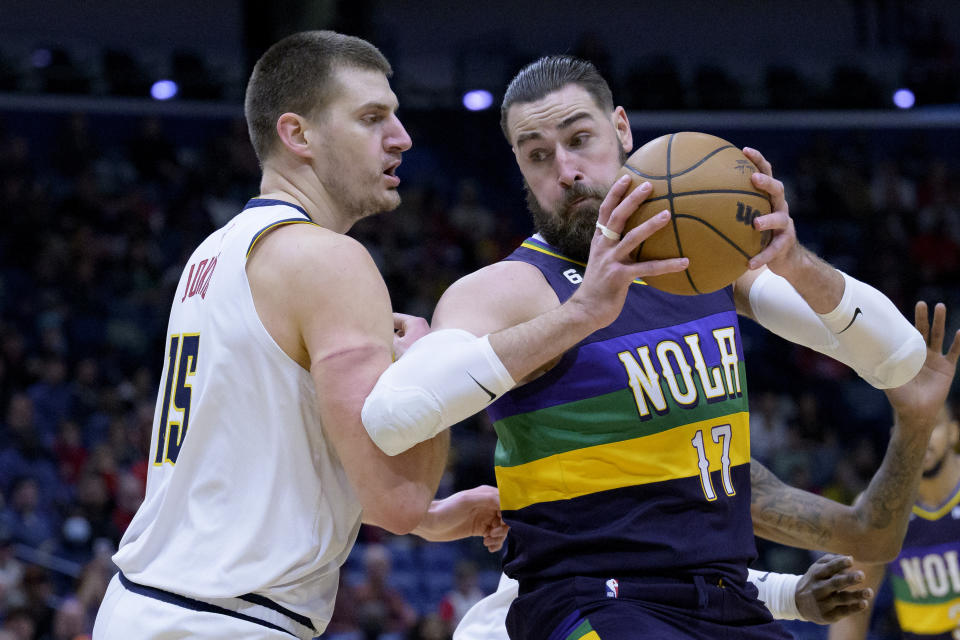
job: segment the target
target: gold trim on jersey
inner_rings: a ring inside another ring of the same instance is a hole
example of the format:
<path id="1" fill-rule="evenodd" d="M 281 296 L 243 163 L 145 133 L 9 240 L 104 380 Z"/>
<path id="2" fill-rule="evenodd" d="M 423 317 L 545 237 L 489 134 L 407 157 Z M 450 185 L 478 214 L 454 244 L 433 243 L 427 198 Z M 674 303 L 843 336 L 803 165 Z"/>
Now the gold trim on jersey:
<path id="1" fill-rule="evenodd" d="M 527 241 L 523 241 L 521 245 L 522 247 L 542 253 L 580 266 L 586 268 L 586 263 L 571 259 L 561 254 L 549 250 Z M 646 285 L 648 284 L 641 279 L 632 280 L 634 284 Z"/>
<path id="2" fill-rule="evenodd" d="M 749 421 L 748 412 L 738 412 L 724 416 L 680 426 L 666 431 L 623 441 L 587 447 L 549 456 L 523 464 L 509 467 L 497 466 L 495 470 L 500 494 L 501 507 L 506 510 L 516 510 L 538 503 L 570 499 L 602 491 L 663 481 L 701 476 L 698 452 L 692 442 L 699 430 L 709 435 L 711 427 L 727 424 L 732 425 L 727 460 L 722 459 L 724 444 L 707 437 L 702 438 L 710 472 L 750 463 Z"/>
<path id="3" fill-rule="evenodd" d="M 312 224 L 316 226 L 320 226 L 315 224 L 312 220 L 292 219 L 288 219 L 275 222 L 265 227 L 256 233 L 252 239 L 245 254 L 245 258 L 249 258 L 249 256 L 256 244 L 266 233 L 277 227 L 290 224 Z"/>
<path id="4" fill-rule="evenodd" d="M 914 505 L 912 510 L 915 515 L 924 519 L 933 521 L 939 519 L 948 513 L 956 506 L 960 503 L 960 490 L 956 494 L 940 507 L 934 510 L 930 510 L 923 507 L 918 504 Z"/>

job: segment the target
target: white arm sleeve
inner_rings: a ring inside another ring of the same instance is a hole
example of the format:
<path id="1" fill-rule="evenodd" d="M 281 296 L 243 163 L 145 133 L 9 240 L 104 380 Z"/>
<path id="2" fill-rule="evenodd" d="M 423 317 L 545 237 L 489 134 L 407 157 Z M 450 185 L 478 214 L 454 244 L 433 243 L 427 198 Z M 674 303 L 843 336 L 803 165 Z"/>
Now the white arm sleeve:
<path id="1" fill-rule="evenodd" d="M 401 358 L 386 369 L 365 401 L 361 414 L 363 424 L 374 443 L 388 455 L 396 455 L 436 435 L 441 431 L 480 411 L 516 384 L 491 346 L 487 336 L 479 338 L 461 329 L 446 329 L 433 332 L 416 341 Z"/>
<path id="2" fill-rule="evenodd" d="M 761 572 L 748 568 L 748 581 L 758 588 L 758 599 L 762 601 L 775 619 L 784 620 L 804 620 L 796 605 L 796 594 L 797 586 L 802 576 L 793 574 L 782 574 L 770 572 Z"/>
<path id="3" fill-rule="evenodd" d="M 899 312 L 890 300 L 876 289 L 841 272 L 845 282 L 844 292 L 838 307 L 826 314 L 816 314 L 784 278 L 765 269 L 753 283 L 749 292 L 750 306 L 754 316 L 761 325 L 779 336 L 827 355 L 851 367 L 866 381 L 877 388 L 891 388 L 904 384 L 913 378 L 925 363 L 926 346 L 922 336 Z"/>

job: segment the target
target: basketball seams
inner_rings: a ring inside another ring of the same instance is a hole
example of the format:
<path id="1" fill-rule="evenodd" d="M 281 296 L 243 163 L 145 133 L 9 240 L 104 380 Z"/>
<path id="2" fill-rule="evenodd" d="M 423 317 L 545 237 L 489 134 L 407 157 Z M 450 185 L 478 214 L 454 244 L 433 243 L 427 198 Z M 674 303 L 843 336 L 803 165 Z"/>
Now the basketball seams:
<path id="1" fill-rule="evenodd" d="M 624 167 L 638 176 L 650 180 L 669 180 L 673 177 L 682 176 L 692 171 L 700 166 L 712 157 L 723 150 L 736 148 L 733 145 L 729 144 L 720 147 L 710 152 L 688 168 L 673 174 L 669 171 L 669 162 L 667 175 L 661 176 L 646 174 L 628 164 L 624 164 Z M 672 134 L 668 148 L 668 158 L 670 154 L 670 146 L 672 146 L 672 137 L 678 134 Z"/>
<path id="2" fill-rule="evenodd" d="M 748 260 L 752 257 L 746 252 L 736 243 L 713 225 L 704 219 L 694 215 L 678 213 L 672 216 L 676 218 L 683 218 L 696 221 L 702 224 L 708 228 L 729 244 Z"/>
<path id="3" fill-rule="evenodd" d="M 671 216 L 671 221 L 678 249 L 679 257 L 684 257 L 683 249 L 680 237 L 679 230 L 674 213 L 674 195 L 672 191 L 672 182 L 673 176 L 671 168 L 673 142 L 677 134 L 671 134 L 668 140 L 666 162 L 667 197 Z M 689 269 L 685 269 L 684 272 L 691 287 L 697 294 L 701 293 L 695 284 L 689 271 Z"/>
<path id="4" fill-rule="evenodd" d="M 672 175 L 672 177 L 678 177 L 686 174 L 694 170 L 703 164 L 712 157 L 722 151 L 728 149 L 732 149 L 736 148 L 732 144 L 727 144 L 716 149 L 710 152 L 698 161 L 689 167 Z"/>
<path id="5" fill-rule="evenodd" d="M 638 178 L 654 181 L 655 191 L 631 218 L 630 224 L 639 224 L 658 210 L 667 209 L 671 214 L 671 232 L 659 233 L 640 244 L 631 254 L 634 259 L 687 257 L 688 250 L 697 257 L 698 263 L 685 271 L 681 278 L 678 273 L 649 278 L 651 284 L 668 292 L 682 294 L 703 294 L 702 286 L 709 290 L 743 272 L 736 267 L 751 258 L 748 253 L 755 245 L 755 238 L 745 231 L 728 216 L 726 206 L 740 207 L 741 213 L 748 212 L 750 218 L 769 211 L 769 197 L 743 180 L 743 173 L 752 166 L 733 144 L 715 136 L 700 133 L 674 132 L 652 141 L 634 153 L 633 162 L 623 163 L 621 174 L 631 175 L 636 186 Z M 680 213 L 678 209 L 691 207 L 705 207 L 704 212 Z M 696 271 L 705 265 L 707 271 Z"/>
<path id="6" fill-rule="evenodd" d="M 745 196 L 752 196 L 763 199 L 769 203 L 769 195 L 760 192 L 732 189 L 711 189 L 707 190 L 698 190 L 678 192 L 670 195 L 672 207 L 672 200 L 676 198 L 693 195 L 722 194 L 741 194 Z M 655 201 L 667 199 L 669 196 L 657 196 L 657 197 L 645 199 L 645 203 L 655 202 Z"/>

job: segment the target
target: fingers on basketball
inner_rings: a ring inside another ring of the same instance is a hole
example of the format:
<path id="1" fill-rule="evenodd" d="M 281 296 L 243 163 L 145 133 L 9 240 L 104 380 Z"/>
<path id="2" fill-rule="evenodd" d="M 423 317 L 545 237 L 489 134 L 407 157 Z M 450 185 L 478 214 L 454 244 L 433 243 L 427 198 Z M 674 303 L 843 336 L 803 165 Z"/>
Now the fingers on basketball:
<path id="1" fill-rule="evenodd" d="M 767 193 L 754 187 L 750 177 L 759 169 L 744 153 L 723 139 L 697 132 L 682 132 L 660 137 L 646 144 L 629 157 L 622 171 L 636 184 L 651 182 L 652 190 L 627 223 L 624 229 L 632 229 L 667 208 L 671 214 L 669 225 L 642 241 L 633 257 L 639 262 L 685 257 L 690 259 L 688 269 L 643 278 L 647 283 L 668 292 L 688 295 L 712 292 L 729 285 L 747 270 L 749 259 L 763 250 L 764 233 L 753 226 L 754 218 L 771 212 L 770 198 Z"/>

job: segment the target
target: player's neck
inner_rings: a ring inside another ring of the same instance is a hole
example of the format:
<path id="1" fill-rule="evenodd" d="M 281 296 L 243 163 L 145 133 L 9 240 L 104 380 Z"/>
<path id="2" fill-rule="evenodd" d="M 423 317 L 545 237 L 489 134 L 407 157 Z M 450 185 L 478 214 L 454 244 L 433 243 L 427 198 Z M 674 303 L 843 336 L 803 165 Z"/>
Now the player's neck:
<path id="1" fill-rule="evenodd" d="M 346 216 L 340 215 L 337 206 L 322 185 L 306 179 L 297 179 L 296 175 L 291 176 L 264 166 L 260 187 L 260 198 L 281 200 L 298 206 L 304 209 L 313 222 L 325 228 L 344 234 L 354 222 Z"/>
<path id="2" fill-rule="evenodd" d="M 918 501 L 928 507 L 937 507 L 950 498 L 960 481 L 960 455 L 951 453 L 945 458 L 941 470 L 935 477 L 927 479 L 921 479 L 918 490 Z"/>

